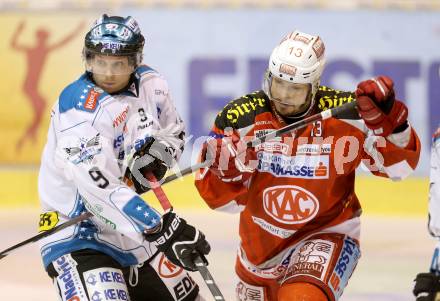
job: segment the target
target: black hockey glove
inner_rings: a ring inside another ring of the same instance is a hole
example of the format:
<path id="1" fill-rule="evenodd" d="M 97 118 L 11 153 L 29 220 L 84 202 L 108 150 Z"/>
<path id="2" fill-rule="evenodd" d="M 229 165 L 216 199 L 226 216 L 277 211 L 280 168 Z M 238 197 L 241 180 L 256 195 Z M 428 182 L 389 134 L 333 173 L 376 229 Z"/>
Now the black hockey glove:
<path id="1" fill-rule="evenodd" d="M 157 180 L 159 181 L 163 178 L 174 159 L 171 148 L 167 144 L 152 137 L 148 137 L 139 141 L 138 140 L 135 146 L 136 151 L 129 162 L 125 174 L 125 178 L 129 179 L 133 184 L 137 194 L 141 194 L 147 192 L 150 188 L 146 176 L 149 172 L 153 173 Z"/>
<path id="2" fill-rule="evenodd" d="M 413 293 L 416 297 L 416 301 L 432 301 L 439 300 L 440 296 L 440 277 L 432 273 L 421 273 L 416 276 Z"/>
<path id="3" fill-rule="evenodd" d="M 210 246 L 203 233 L 192 226 L 173 212 L 170 211 L 162 216 L 162 226 L 160 231 L 153 233 L 144 235 L 146 240 L 156 245 L 159 251 L 163 252 L 170 261 L 176 265 L 190 271 L 198 271 L 193 259 L 200 256 L 207 266 L 208 263 L 203 255 L 207 255 L 210 251 Z"/>

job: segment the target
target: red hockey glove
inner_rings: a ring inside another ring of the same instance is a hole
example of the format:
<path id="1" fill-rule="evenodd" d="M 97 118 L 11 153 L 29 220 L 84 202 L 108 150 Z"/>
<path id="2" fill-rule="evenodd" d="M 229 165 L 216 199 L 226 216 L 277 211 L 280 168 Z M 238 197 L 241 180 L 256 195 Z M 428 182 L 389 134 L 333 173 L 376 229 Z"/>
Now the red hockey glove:
<path id="1" fill-rule="evenodd" d="M 407 128 L 407 124 L 408 110 L 405 104 L 400 101 L 395 99 L 395 93 L 393 87 L 394 83 L 388 76 L 380 76 L 359 83 L 355 92 L 358 106 L 358 111 L 368 128 L 369 128 L 373 131 L 375 135 L 386 137 L 394 132 L 399 132 Z"/>
<path id="2" fill-rule="evenodd" d="M 233 131 L 231 135 L 220 138 L 212 138 L 208 139 L 203 148 L 202 155 L 202 160 L 213 161 L 208 169 L 224 182 L 243 182 L 249 179 L 255 170 L 257 162 L 256 154 L 253 148 L 247 148 L 246 142 L 240 139 L 236 132 Z"/>

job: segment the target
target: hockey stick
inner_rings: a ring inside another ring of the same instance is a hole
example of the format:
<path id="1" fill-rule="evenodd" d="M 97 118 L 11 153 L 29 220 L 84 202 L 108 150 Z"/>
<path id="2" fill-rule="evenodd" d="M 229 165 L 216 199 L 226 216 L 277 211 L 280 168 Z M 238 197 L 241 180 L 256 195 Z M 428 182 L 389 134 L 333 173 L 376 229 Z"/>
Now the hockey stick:
<path id="1" fill-rule="evenodd" d="M 41 233 L 26 240 L 7 249 L 1 252 L 0 253 L 0 260 L 7 256 L 13 252 L 27 245 L 28 244 L 36 242 L 41 239 L 61 230 L 76 224 L 80 222 L 93 216 L 93 214 L 89 212 L 80 215 L 68 221 L 49 230 Z"/>
<path id="2" fill-rule="evenodd" d="M 255 138 L 247 143 L 247 147 L 255 147 L 263 143 L 268 140 L 278 137 L 289 132 L 303 128 L 314 122 L 328 119 L 332 117 L 339 118 L 346 114 L 351 114 L 357 111 L 356 106 L 357 104 L 355 100 L 351 102 L 334 108 L 326 110 L 316 114 L 308 117 L 302 120 L 295 122 L 277 130 L 275 130 L 259 138 Z M 186 175 L 190 174 L 199 169 L 204 168 L 209 166 L 211 162 L 209 159 L 204 162 L 198 163 L 186 168 L 175 174 L 171 175 L 167 177 L 163 180 L 162 185 L 166 184 Z"/>
<path id="3" fill-rule="evenodd" d="M 280 129 L 273 131 L 266 135 L 248 142 L 247 147 L 254 147 L 265 142 L 265 141 L 284 134 L 304 127 L 314 122 L 332 117 L 338 118 L 345 114 L 349 114 L 355 112 L 356 108 L 356 100 L 347 104 L 331 109 L 326 110 L 320 113 L 316 114 L 294 123 L 288 125 Z M 0 253 L 0 260 L 16 250 L 30 243 L 36 242 L 42 238 L 46 237 L 63 229 L 87 219 L 91 217 L 91 213 L 88 212 L 83 214 L 49 230 L 32 237 L 24 241 L 5 250 Z M 212 161 L 206 160 L 205 162 L 199 163 L 184 169 L 177 173 L 166 177 L 162 184 L 166 184 L 186 175 L 190 174 L 199 169 L 209 166 Z"/>
<path id="4" fill-rule="evenodd" d="M 219 288 L 213 278 L 209 270 L 200 256 L 197 256 L 194 261 L 195 264 L 198 268 L 198 270 L 215 300 L 225 300 Z M 151 172 L 147 177 L 153 191 L 160 203 L 165 212 L 166 211 L 170 210 L 172 206 L 168 198 L 165 194 L 162 188 L 154 175 Z"/>
<path id="5" fill-rule="evenodd" d="M 350 114 L 357 111 L 357 104 L 356 100 L 351 102 L 335 108 L 326 110 L 303 119 L 271 132 L 259 138 L 255 138 L 247 143 L 247 147 L 254 147 L 264 143 L 266 141 L 280 136 L 289 132 L 303 128 L 314 122 L 328 119 L 332 117 L 339 118 L 345 115 Z"/>

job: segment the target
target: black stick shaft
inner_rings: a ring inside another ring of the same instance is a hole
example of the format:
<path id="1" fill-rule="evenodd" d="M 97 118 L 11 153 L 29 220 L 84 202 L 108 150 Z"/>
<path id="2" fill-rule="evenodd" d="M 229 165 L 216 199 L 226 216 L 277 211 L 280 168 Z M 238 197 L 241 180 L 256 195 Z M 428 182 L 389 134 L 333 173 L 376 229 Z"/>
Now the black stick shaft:
<path id="1" fill-rule="evenodd" d="M 26 240 L 7 249 L 1 252 L 0 253 L 0 259 L 1 259 L 21 248 L 31 243 L 37 242 L 41 239 L 61 230 L 76 224 L 87 219 L 91 217 L 93 215 L 89 212 L 88 212 L 67 221 L 66 222 L 55 227 L 47 231 L 38 234 Z"/>
<path id="2" fill-rule="evenodd" d="M 356 110 L 356 100 L 347 104 L 331 109 L 326 110 L 303 119 L 288 125 L 282 128 L 269 133 L 266 135 L 248 142 L 247 145 L 249 147 L 254 147 L 263 143 L 268 140 L 278 137 L 289 132 L 303 128 L 314 122 L 327 119 L 331 117 L 335 117 L 336 118 L 342 115 Z"/>
<path id="3" fill-rule="evenodd" d="M 199 272 L 202 277 L 215 300 L 219 300 L 224 301 L 225 299 L 220 290 L 218 286 L 214 280 L 209 270 L 206 266 L 202 259 L 198 256 L 194 261 L 197 267 Z"/>

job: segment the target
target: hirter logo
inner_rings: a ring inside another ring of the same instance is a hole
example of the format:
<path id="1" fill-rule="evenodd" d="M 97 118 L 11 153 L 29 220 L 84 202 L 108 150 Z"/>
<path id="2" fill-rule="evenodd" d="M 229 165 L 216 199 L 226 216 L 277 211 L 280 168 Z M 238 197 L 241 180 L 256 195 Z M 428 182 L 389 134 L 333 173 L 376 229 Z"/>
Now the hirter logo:
<path id="1" fill-rule="evenodd" d="M 298 186 L 291 185 L 287 186 L 277 186 L 265 189 L 263 193 L 263 202 L 266 213 L 279 222 L 287 224 L 298 224 L 307 222 L 315 217 L 319 210 L 319 203 L 316 197 L 310 192 Z"/>
<path id="2" fill-rule="evenodd" d="M 84 105 L 84 108 L 90 111 L 92 111 L 95 109 L 97 101 L 101 93 L 95 90 L 96 89 L 91 89 L 89 93 L 86 101 Z"/>

